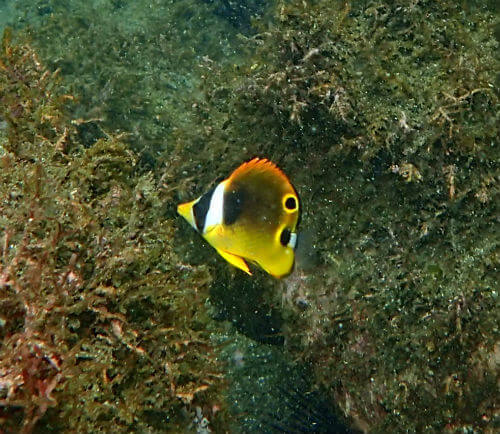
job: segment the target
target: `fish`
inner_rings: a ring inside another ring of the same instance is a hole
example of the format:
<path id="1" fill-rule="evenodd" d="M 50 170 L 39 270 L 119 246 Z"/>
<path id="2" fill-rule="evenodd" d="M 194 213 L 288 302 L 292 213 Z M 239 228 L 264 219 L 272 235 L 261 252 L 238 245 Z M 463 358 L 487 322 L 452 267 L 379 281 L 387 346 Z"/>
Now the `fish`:
<path id="1" fill-rule="evenodd" d="M 288 178 L 274 163 L 265 158 L 255 158 L 242 164 L 225 179 L 203 195 L 192 201 L 177 205 L 177 211 L 227 262 L 251 275 L 249 263 L 255 264 L 274 277 L 281 278 L 291 273 L 294 264 L 300 203 L 298 195 Z"/>

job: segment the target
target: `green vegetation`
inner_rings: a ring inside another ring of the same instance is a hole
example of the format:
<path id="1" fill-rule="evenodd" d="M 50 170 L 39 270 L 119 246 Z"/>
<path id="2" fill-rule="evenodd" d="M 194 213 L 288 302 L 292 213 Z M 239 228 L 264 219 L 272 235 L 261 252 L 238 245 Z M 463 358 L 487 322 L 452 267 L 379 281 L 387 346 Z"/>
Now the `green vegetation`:
<path id="1" fill-rule="evenodd" d="M 113 431 L 185 432 L 197 414 L 206 416 L 213 428 L 222 429 L 222 392 L 221 368 L 211 341 L 211 324 L 204 304 L 211 278 L 206 267 L 185 266 L 172 250 L 173 221 L 165 218 L 165 204 L 172 203 L 172 191 L 159 177 L 137 171 L 137 156 L 112 135 L 99 140 L 86 149 L 81 146 L 76 127 L 65 115 L 64 102 L 74 98 L 59 91 L 57 75 L 46 69 L 33 50 L 26 46 L 12 45 L 8 31 L 4 36 L 0 58 L 0 92 L 3 154 L 0 163 L 0 427 L 7 432 L 31 432 L 35 426 L 45 432 L 73 431 L 80 432 Z"/>
<path id="2" fill-rule="evenodd" d="M 158 152 L 170 148 L 169 138 L 173 130 L 188 128 L 193 122 L 190 108 L 198 93 L 197 85 L 199 81 L 198 65 L 204 58 L 216 62 L 231 62 L 235 56 L 235 50 L 238 45 L 237 28 L 222 25 L 214 10 L 215 6 L 196 0 L 109 1 L 91 0 L 84 2 L 67 2 L 39 0 L 22 0 L 17 8 L 25 14 L 17 25 L 31 37 L 33 46 L 53 70 L 60 69 L 66 91 L 78 95 L 79 103 L 73 107 L 73 118 L 89 120 L 80 129 L 86 144 L 102 134 L 99 128 L 124 134 L 123 139 L 140 153 L 141 163 L 153 166 L 157 163 Z"/>
<path id="3" fill-rule="evenodd" d="M 205 85 L 206 100 L 198 105 L 201 129 L 181 132 L 187 172 L 198 180 L 196 192 L 209 184 L 214 172 L 226 174 L 243 159 L 264 154 L 281 165 L 291 177 L 301 196 L 304 212 L 300 229 L 312 232 L 320 263 L 315 269 L 299 270 L 282 284 L 272 284 L 263 276 L 250 280 L 237 274 L 233 279 L 221 274 L 213 288 L 214 295 L 241 308 L 226 314 L 247 331 L 257 316 L 244 306 L 258 307 L 272 319 L 277 308 L 282 312 L 285 347 L 291 354 L 313 364 L 318 379 L 357 427 L 374 432 L 403 431 L 494 431 L 499 422 L 497 397 L 499 336 L 498 269 L 498 128 L 500 124 L 498 100 L 498 40 L 494 38 L 495 16 L 487 7 L 468 3 L 467 8 L 454 2 L 399 2 L 375 4 L 370 2 L 292 1 L 277 4 L 275 22 L 247 41 L 255 51 L 247 63 L 233 68 L 207 66 Z M 263 308 L 255 294 L 261 292 L 269 303 Z M 223 157 L 213 170 L 213 160 L 222 153 Z M 199 164 L 211 169 L 199 174 Z"/>
<path id="4" fill-rule="evenodd" d="M 89 2 L 67 14 L 61 1 L 39 1 L 36 16 L 27 15 L 34 46 L 51 69 L 61 68 L 63 82 L 42 67 L 32 51 L 5 43 L 2 56 L 0 146 L 3 150 L 0 190 L 3 240 L 0 303 L 10 315 L 1 318 L 0 380 L 13 382 L 13 389 L 0 388 L 1 422 L 33 424 L 91 430 L 92 423 L 155 430 L 179 428 L 186 400 L 194 393 L 189 418 L 197 405 L 216 427 L 210 404 L 222 405 L 218 375 L 223 371 L 213 356 L 209 335 L 216 326 L 207 316 L 205 301 L 208 289 L 219 319 L 230 318 L 237 328 L 258 341 L 280 344 L 294 360 L 309 363 L 324 397 L 337 404 L 354 426 L 369 432 L 494 432 L 498 430 L 499 333 L 498 254 L 499 108 L 498 7 L 495 2 L 470 2 L 397 0 L 393 2 L 314 0 L 277 1 L 270 18 L 239 26 L 241 10 L 229 2 L 154 0 L 155 15 L 136 2 Z M 230 268 L 190 229 L 174 230 L 175 203 L 196 197 L 246 159 L 256 156 L 271 158 L 290 176 L 301 197 L 303 213 L 300 228 L 311 236 L 318 260 L 279 283 L 257 271 L 252 278 Z M 61 109 L 64 93 L 78 97 L 71 105 L 73 124 Z M 252 0 L 241 22 L 248 22 L 262 2 Z M 71 378 L 99 378 L 93 389 Z M 36 306 L 37 321 L 31 321 L 31 306 Z M 76 418 L 63 418 L 76 410 Z"/>

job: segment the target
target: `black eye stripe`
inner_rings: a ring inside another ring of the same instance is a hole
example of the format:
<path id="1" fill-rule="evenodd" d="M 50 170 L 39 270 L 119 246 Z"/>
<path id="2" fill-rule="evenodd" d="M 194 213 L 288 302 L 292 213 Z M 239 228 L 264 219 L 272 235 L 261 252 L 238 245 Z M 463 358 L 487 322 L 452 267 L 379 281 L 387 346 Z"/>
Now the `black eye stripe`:
<path id="1" fill-rule="evenodd" d="M 295 198 L 294 197 L 290 197 L 286 199 L 285 203 L 285 207 L 289 210 L 295 210 L 297 207 L 297 202 Z"/>
<path id="2" fill-rule="evenodd" d="M 208 212 L 210 204 L 211 199 L 215 188 L 213 188 L 205 194 L 194 204 L 193 209 L 193 214 L 196 227 L 199 232 L 202 232 L 205 224 L 206 216 Z"/>
<path id="3" fill-rule="evenodd" d="M 285 228 L 281 233 L 280 238 L 280 242 L 283 246 L 287 246 L 290 240 L 291 236 L 291 231 L 287 228 Z"/>

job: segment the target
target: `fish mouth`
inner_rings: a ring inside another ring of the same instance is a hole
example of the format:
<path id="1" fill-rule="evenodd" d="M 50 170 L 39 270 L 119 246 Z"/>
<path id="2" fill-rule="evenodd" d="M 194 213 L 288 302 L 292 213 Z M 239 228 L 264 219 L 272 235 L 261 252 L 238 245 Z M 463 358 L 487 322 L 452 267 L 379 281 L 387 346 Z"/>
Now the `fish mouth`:
<path id="1" fill-rule="evenodd" d="M 177 207 L 177 213 L 181 216 L 192 226 L 196 229 L 195 219 L 194 218 L 192 210 L 193 204 L 193 202 L 186 202 L 188 203 L 179 204 Z"/>

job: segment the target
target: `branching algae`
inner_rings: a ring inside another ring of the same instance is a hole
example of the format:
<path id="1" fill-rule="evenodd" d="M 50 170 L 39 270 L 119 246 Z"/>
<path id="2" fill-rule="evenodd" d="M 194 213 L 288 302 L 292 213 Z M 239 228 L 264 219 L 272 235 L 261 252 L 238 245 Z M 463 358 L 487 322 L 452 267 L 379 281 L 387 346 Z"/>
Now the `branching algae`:
<path id="1" fill-rule="evenodd" d="M 172 222 L 164 217 L 164 204 L 171 201 L 171 194 L 150 174 L 139 174 L 136 169 L 137 156 L 112 135 L 99 140 L 89 148 L 82 148 L 75 125 L 65 116 L 64 103 L 74 97 L 60 93 L 57 74 L 47 70 L 30 46 L 11 44 L 10 32 L 5 32 L 0 57 L 0 117 L 2 121 L 0 169 L 0 428 L 3 432 L 64 431 L 86 432 L 110 431 L 186 432 L 196 415 L 204 415 L 212 429 L 222 430 L 223 416 L 221 371 L 211 344 L 204 294 L 211 279 L 205 267 L 184 266 L 172 250 Z"/>
<path id="2" fill-rule="evenodd" d="M 54 81 L 33 63 L 29 70 L 13 68 L 2 54 L 3 147 L 2 194 L 3 278 L 1 297 L 9 316 L 2 319 L 2 354 L 24 354 L 1 368 L 13 367 L 0 399 L 9 401 L 9 426 L 58 423 L 76 407 L 70 428 L 91 430 L 91 422 L 123 428 L 176 426 L 182 405 L 173 396 L 200 403 L 201 414 L 210 415 L 203 403 L 217 401 L 219 369 L 213 358 L 199 355 L 204 344 L 210 354 L 205 312 L 194 288 L 210 286 L 214 303 L 243 330 L 264 341 L 263 330 L 281 327 L 280 338 L 293 358 L 309 362 L 320 385 L 357 428 L 372 432 L 498 432 L 498 199 L 499 158 L 498 29 L 493 2 L 369 1 L 278 1 L 272 22 L 257 22 L 257 33 L 238 37 L 244 49 L 237 63 L 201 56 L 190 76 L 194 101 L 162 105 L 164 93 L 155 93 L 143 113 L 133 112 L 134 131 L 149 149 L 162 150 L 167 169 L 161 181 L 150 175 L 137 175 L 136 158 L 120 141 L 106 136 L 82 149 L 72 125 L 63 118 L 54 99 L 37 96 L 36 86 L 22 88 L 22 101 L 7 86 L 27 80 L 46 85 Z M 171 219 L 163 219 L 161 203 L 172 198 L 176 202 L 194 197 L 221 175 L 256 155 L 274 160 L 290 176 L 301 199 L 302 219 L 298 229 L 311 232 L 318 259 L 316 265 L 300 268 L 282 285 L 257 273 L 251 278 L 227 272 L 227 265 L 182 239 L 173 252 Z M 112 56 L 83 57 L 87 72 L 104 67 L 97 58 L 147 64 L 146 58 L 129 58 L 147 38 L 138 28 L 123 52 L 112 38 Z M 189 28 L 171 38 L 147 39 L 147 48 L 176 60 L 181 54 L 170 41 L 190 39 Z M 120 102 L 111 97 L 96 105 L 125 131 L 128 122 Z M 52 47 L 44 47 L 45 56 L 78 78 L 77 62 Z M 130 95 L 130 75 L 125 73 L 108 86 L 97 83 L 105 92 L 110 87 L 133 104 L 137 95 Z M 181 82 L 145 71 L 143 84 L 174 86 Z M 31 305 L 40 306 L 37 294 L 45 292 L 42 319 L 32 320 Z M 28 345 L 24 348 L 15 337 L 36 326 Z M 45 42 L 58 32 L 58 22 L 48 20 Z M 215 47 L 235 47 L 217 33 Z M 137 393 L 139 383 L 152 384 L 145 395 Z M 108 38 L 102 37 L 99 50 L 104 54 Z M 28 279 L 40 276 L 38 287 Z"/>
<path id="3" fill-rule="evenodd" d="M 311 231 L 320 262 L 314 269 L 299 269 L 282 287 L 263 279 L 249 283 L 220 273 L 213 293 L 225 303 L 230 292 L 262 292 L 263 286 L 279 294 L 267 304 L 270 312 L 282 299 L 285 346 L 295 356 L 313 364 L 319 381 L 357 427 L 369 432 L 417 432 L 494 431 L 498 429 L 498 366 L 499 344 L 498 315 L 498 140 L 499 113 L 497 41 L 494 12 L 479 1 L 466 4 L 444 1 L 350 2 L 320 1 L 278 1 L 273 24 L 261 24 L 261 33 L 247 40 L 251 59 L 232 68 L 205 64 L 204 83 L 205 100 L 195 106 L 200 122 L 189 131 L 178 131 L 178 142 L 186 156 L 183 170 L 206 186 L 215 170 L 223 173 L 243 159 L 262 154 L 276 161 L 290 175 L 302 200 L 303 218 L 298 229 Z M 253 318 L 243 302 L 232 318 Z"/>

